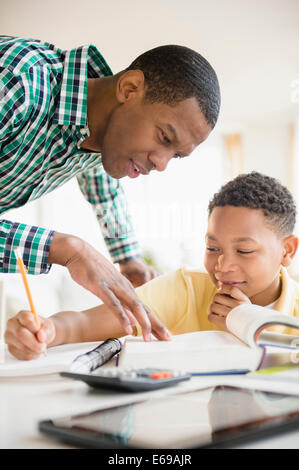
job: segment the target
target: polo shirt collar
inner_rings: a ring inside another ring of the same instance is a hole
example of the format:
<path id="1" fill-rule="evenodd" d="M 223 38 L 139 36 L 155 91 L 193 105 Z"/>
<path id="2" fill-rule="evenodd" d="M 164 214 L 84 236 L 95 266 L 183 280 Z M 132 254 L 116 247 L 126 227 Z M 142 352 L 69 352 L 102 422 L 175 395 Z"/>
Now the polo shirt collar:
<path id="1" fill-rule="evenodd" d="M 88 45 L 64 52 L 64 67 L 59 98 L 59 102 L 53 117 L 53 123 L 63 125 L 75 125 L 84 128 L 83 134 L 85 139 L 89 132 L 87 118 L 87 78 L 95 78 L 112 75 L 112 71 L 96 47 L 92 45 Z"/>
<path id="2" fill-rule="evenodd" d="M 294 286 L 293 281 L 290 277 L 285 267 L 281 267 L 280 273 L 281 277 L 281 281 L 282 287 L 280 296 L 275 303 L 274 309 L 279 311 L 288 315 L 292 315 L 293 313 L 295 297 L 294 294 Z"/>

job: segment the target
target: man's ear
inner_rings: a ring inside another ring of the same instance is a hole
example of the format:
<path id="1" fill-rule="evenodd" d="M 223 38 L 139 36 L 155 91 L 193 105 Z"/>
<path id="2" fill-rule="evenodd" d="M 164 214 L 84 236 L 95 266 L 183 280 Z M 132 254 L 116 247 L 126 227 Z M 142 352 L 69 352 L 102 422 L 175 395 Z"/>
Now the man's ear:
<path id="1" fill-rule="evenodd" d="M 298 245 L 298 237 L 293 234 L 291 235 L 286 237 L 282 240 L 284 252 L 283 250 L 283 256 L 281 264 L 286 267 L 290 265 L 297 251 Z"/>
<path id="2" fill-rule="evenodd" d="M 145 84 L 145 78 L 143 72 L 140 70 L 129 70 L 121 74 L 117 82 L 116 89 L 116 96 L 119 103 L 124 103 L 133 98 L 137 96 L 143 96 L 144 92 Z"/>

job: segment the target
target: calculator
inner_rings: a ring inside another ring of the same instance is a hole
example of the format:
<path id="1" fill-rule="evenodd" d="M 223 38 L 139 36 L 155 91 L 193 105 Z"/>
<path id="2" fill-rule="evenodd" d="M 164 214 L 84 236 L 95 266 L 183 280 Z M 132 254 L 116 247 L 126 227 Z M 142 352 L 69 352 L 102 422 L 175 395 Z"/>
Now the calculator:
<path id="1" fill-rule="evenodd" d="M 94 388 L 105 388 L 123 390 L 121 391 L 135 392 L 150 391 L 175 385 L 180 382 L 190 380 L 191 374 L 181 371 L 168 370 L 153 368 L 131 369 L 125 369 L 117 367 L 113 367 L 109 368 L 97 369 L 96 373 L 88 374 L 84 374 L 69 372 L 60 372 L 61 376 L 83 381 L 90 386 Z"/>

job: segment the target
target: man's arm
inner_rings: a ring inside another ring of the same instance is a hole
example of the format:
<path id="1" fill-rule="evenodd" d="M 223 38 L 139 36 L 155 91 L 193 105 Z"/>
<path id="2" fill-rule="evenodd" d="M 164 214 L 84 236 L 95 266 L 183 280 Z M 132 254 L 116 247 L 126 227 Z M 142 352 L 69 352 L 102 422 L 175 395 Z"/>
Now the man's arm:
<path id="1" fill-rule="evenodd" d="M 110 177 L 105 171 L 102 164 L 77 176 L 78 182 L 81 190 L 85 197 L 94 207 L 95 213 L 100 225 L 103 236 L 113 262 L 120 263 L 120 270 L 123 275 L 128 278 L 135 287 L 139 286 L 160 274 L 159 272 L 142 261 L 141 256 L 141 250 L 134 231 L 125 195 L 119 180 Z"/>
<path id="2" fill-rule="evenodd" d="M 106 305 L 111 315 L 115 315 L 127 334 L 132 333 L 132 324 L 138 321 L 142 328 L 145 339 L 149 339 L 152 329 L 159 330 L 160 338 L 166 340 L 168 332 L 152 315 L 151 319 L 146 308 L 136 296 L 133 286 L 125 277 L 121 275 L 109 260 L 82 239 L 71 235 L 58 233 L 53 231 L 38 227 L 1 220 L 0 225 L 0 272 L 7 273 L 19 272 L 14 250 L 18 246 L 29 274 L 47 273 L 52 264 L 59 264 L 67 268 L 74 281 L 100 298 Z"/>
<path id="3" fill-rule="evenodd" d="M 141 256 L 140 248 L 135 235 L 126 200 L 120 181 L 109 176 L 105 171 L 102 165 L 96 167 L 82 173 L 77 176 L 80 188 L 85 197 L 93 206 L 98 220 L 100 224 L 102 233 L 111 257 L 114 263 L 123 262 Z"/>

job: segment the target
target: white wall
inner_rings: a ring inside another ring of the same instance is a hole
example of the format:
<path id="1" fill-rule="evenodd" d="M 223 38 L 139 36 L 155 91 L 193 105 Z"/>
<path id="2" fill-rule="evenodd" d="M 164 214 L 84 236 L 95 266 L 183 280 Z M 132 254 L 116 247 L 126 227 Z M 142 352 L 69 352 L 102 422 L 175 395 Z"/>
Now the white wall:
<path id="1" fill-rule="evenodd" d="M 290 182 L 289 177 L 290 151 L 289 147 L 290 143 L 290 123 L 273 121 L 269 120 L 265 122 L 258 121 L 247 124 L 244 130 L 244 162 L 245 160 L 244 171 L 246 172 L 254 170 L 269 174 L 271 176 L 279 179 L 283 184 L 288 186 Z"/>

